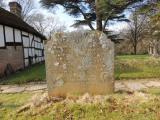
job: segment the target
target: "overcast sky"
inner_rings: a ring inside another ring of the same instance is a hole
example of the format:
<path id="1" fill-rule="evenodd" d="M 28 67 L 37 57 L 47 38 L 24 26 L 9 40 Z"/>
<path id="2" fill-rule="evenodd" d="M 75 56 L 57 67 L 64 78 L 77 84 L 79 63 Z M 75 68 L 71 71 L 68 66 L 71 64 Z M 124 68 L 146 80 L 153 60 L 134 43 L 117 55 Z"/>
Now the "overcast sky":
<path id="1" fill-rule="evenodd" d="M 71 31 L 75 29 L 70 26 L 75 22 L 73 21 L 77 19 L 70 16 L 65 13 L 64 12 L 63 8 L 61 7 L 58 9 L 56 9 L 57 11 L 53 13 L 52 13 L 49 11 L 45 9 L 41 6 L 39 2 L 41 0 L 34 0 L 35 4 L 37 10 L 41 12 L 39 13 L 43 13 L 47 16 L 53 16 L 59 19 L 61 23 L 63 23 L 67 26 L 67 30 Z M 122 23 L 117 23 L 113 25 L 110 25 L 110 30 L 117 31 L 118 31 L 122 29 L 127 26 L 127 24 L 123 22 L 124 23 L 120 22 Z M 6 4 L 7 4 L 11 1 L 17 1 L 15 0 L 5 0 Z M 86 27 L 84 28 L 89 28 L 87 27 Z"/>

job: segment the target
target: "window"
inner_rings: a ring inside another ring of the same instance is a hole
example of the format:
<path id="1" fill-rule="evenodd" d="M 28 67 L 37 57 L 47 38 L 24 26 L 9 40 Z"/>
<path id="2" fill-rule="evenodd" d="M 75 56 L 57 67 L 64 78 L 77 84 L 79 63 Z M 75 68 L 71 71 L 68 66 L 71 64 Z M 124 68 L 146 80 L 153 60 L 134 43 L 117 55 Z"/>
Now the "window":
<path id="1" fill-rule="evenodd" d="M 5 43 L 4 36 L 3 27 L 4 26 L 0 25 L 0 47 L 5 47 Z"/>

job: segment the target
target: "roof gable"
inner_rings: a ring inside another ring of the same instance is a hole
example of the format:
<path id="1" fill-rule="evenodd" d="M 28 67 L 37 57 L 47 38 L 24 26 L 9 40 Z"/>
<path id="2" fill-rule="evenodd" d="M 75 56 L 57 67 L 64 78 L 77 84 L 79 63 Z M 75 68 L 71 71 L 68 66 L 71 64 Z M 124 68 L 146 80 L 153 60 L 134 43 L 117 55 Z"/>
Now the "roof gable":
<path id="1" fill-rule="evenodd" d="M 24 31 L 27 32 L 28 32 L 40 37 L 40 38 L 44 40 L 46 39 L 45 36 L 44 36 L 37 31 L 31 26 L 25 22 L 20 18 L 12 13 L 11 13 L 8 11 L 2 8 L 0 8 L 0 24 L 13 27 Z"/>

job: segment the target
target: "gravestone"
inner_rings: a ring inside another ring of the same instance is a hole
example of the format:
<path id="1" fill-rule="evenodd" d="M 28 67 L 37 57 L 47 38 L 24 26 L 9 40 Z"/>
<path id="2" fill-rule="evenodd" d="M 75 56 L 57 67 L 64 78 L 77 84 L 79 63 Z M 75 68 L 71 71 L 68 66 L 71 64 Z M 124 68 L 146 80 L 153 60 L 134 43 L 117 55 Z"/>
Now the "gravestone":
<path id="1" fill-rule="evenodd" d="M 105 94 L 112 93 L 114 90 L 114 44 L 110 39 L 109 40 L 105 34 L 97 31 L 93 31 L 95 32 L 77 33 L 67 34 L 59 33 L 55 34 L 54 38 L 52 40 L 48 40 L 45 44 L 46 67 L 46 77 L 48 85 L 48 91 L 50 96 L 66 96 L 71 94 L 74 95 L 80 95 L 86 93 L 93 94 L 91 95 L 100 94 Z"/>

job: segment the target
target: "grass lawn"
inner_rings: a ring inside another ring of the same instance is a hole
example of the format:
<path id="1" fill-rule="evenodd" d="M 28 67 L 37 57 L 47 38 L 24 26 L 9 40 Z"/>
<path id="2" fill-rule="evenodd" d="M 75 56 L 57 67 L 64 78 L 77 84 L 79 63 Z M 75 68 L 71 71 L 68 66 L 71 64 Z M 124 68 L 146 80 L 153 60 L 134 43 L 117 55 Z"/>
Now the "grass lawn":
<path id="1" fill-rule="evenodd" d="M 126 55 L 122 56 L 117 56 L 115 62 L 115 76 L 116 80 L 127 79 L 137 79 L 154 78 L 160 78 L 160 58 L 153 58 L 146 55 Z"/>
<path id="2" fill-rule="evenodd" d="M 26 93 L 16 94 L 0 94 L 0 120 L 159 120 L 160 116 L 160 98 L 159 94 L 157 94 L 160 90 L 159 91 L 155 90 L 153 93 L 153 90 L 149 90 L 152 94 L 147 94 L 147 96 L 149 95 L 149 99 L 144 99 L 142 94 L 142 96 L 127 95 L 126 93 L 120 94 L 117 93 L 113 95 L 108 96 L 108 98 L 102 103 L 103 102 L 97 103 L 76 103 L 72 102 L 62 103 L 64 102 L 55 103 L 47 105 L 36 107 L 30 109 L 24 110 L 24 111 L 20 113 L 16 113 L 17 110 L 22 106 L 27 104 L 28 100 L 32 98 L 33 94 Z M 49 106 L 47 107 L 44 106 Z"/>
<path id="3" fill-rule="evenodd" d="M 16 109 L 23 105 L 25 103 L 26 103 L 29 98 L 31 98 L 32 94 L 30 93 L 23 93 L 19 94 L 0 94 L 0 120 L 16 120 L 16 114 L 15 116 Z"/>
<path id="4" fill-rule="evenodd" d="M 160 78 L 160 58 L 153 58 L 146 55 L 123 55 L 121 56 L 117 56 L 115 60 L 115 76 L 116 80 L 129 79 L 136 79 L 155 78 Z M 24 84 L 29 82 L 44 81 L 45 79 L 45 65 L 43 64 L 39 64 L 25 70 L 12 75 L 6 79 L 2 81 L 0 81 L 0 84 Z"/>
<path id="5" fill-rule="evenodd" d="M 160 88 L 149 88 L 141 91 L 145 93 L 143 94 L 133 95 L 125 93 L 116 93 L 107 97 L 105 101 L 98 103 L 86 103 L 66 102 L 61 102 L 50 104 L 29 109 L 22 111 L 24 112 L 18 113 L 16 112 L 20 107 L 27 104 L 33 97 L 36 93 L 29 93 L 7 94 L 0 94 L 0 120 L 71 120 L 69 119 L 78 120 L 159 120 L 160 116 Z M 116 73 L 116 79 L 125 79 L 146 78 L 155 78 L 160 77 L 160 59 L 155 59 L 145 55 L 141 55 L 133 56 L 128 55 L 126 56 L 120 56 L 116 57 L 116 67 L 115 65 Z M 17 73 L 9 77 L 8 77 L 6 81 L 2 81 L 1 84 L 14 84 L 18 83 L 18 84 L 37 81 L 41 81 L 45 80 L 45 68 L 44 64 L 39 64 L 25 70 Z"/>
<path id="6" fill-rule="evenodd" d="M 30 82 L 44 81 L 45 79 L 45 75 L 46 77 L 45 72 L 45 65 L 43 64 L 37 64 L 32 67 L 26 69 L 22 71 L 20 71 L 12 75 L 7 78 L 3 79 L 5 80 L 0 80 L 0 84 L 24 84 Z"/>

